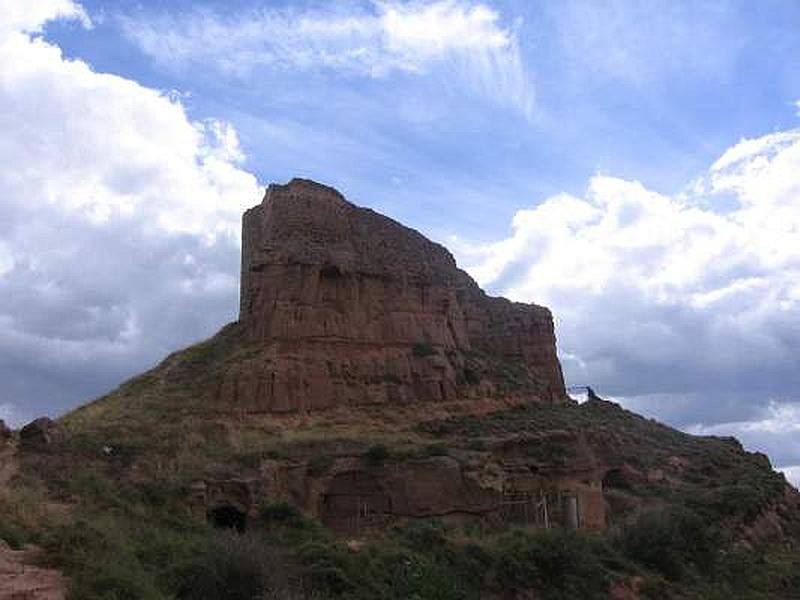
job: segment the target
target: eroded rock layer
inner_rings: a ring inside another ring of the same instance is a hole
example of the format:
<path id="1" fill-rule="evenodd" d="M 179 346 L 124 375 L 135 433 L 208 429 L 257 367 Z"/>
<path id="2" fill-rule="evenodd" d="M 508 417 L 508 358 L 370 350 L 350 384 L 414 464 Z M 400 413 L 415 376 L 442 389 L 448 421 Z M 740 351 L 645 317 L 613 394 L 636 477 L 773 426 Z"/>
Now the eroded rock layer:
<path id="1" fill-rule="evenodd" d="M 261 204 L 245 212 L 243 223 L 240 323 L 256 350 L 231 368 L 220 389 L 221 401 L 252 411 L 278 412 L 329 407 L 346 404 L 399 403 L 520 396 L 552 403 L 566 398 L 561 368 L 557 358 L 552 316 L 547 308 L 488 297 L 466 273 L 458 268 L 450 252 L 417 232 L 371 210 L 351 204 L 334 189 L 297 178 L 286 185 L 271 185 Z"/>

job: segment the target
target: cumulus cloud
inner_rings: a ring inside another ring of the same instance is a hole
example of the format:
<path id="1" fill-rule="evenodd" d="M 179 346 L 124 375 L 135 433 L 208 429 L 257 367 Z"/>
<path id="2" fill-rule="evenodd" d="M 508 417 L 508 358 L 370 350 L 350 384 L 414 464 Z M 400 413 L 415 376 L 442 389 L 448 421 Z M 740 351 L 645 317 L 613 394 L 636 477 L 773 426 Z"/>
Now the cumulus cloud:
<path id="1" fill-rule="evenodd" d="M 0 4 L 0 35 L 5 35 L 12 32 L 39 33 L 46 22 L 57 18 L 72 19 L 77 19 L 86 27 L 91 27 L 91 21 L 81 6 L 69 0 L 38 0 L 32 3 L 15 2 L 6 0 Z"/>
<path id="2" fill-rule="evenodd" d="M 800 401 L 800 374 L 797 351 L 800 346 L 800 158 L 800 129 L 743 140 L 724 153 L 705 175 L 674 196 L 653 192 L 639 182 L 604 176 L 593 177 L 584 197 L 559 194 L 514 215 L 511 237 L 487 246 L 461 249 L 462 257 L 481 284 L 518 300 L 542 302 L 552 307 L 557 319 L 560 348 L 567 377 L 573 384 L 590 384 L 632 406 L 684 426 L 724 424 L 744 420 L 762 423 L 745 430 L 758 448 L 789 434 L 768 429 L 763 411 L 772 410 L 794 428 L 800 421 L 798 411 L 779 412 L 778 403 Z M 780 455 L 782 464 L 798 464 L 800 449 L 796 444 Z"/>
<path id="3" fill-rule="evenodd" d="M 450 72 L 468 88 L 529 115 L 533 107 L 533 91 L 525 71 L 514 27 L 502 26 L 500 15 L 487 5 L 463 0 L 440 0 L 432 2 L 375 1 L 368 8 L 356 9 L 352 6 L 301 10 L 268 8 L 229 14 L 198 10 L 188 14 L 151 16 L 124 20 L 126 33 L 143 51 L 165 66 L 179 68 L 195 65 L 211 65 L 226 75 L 240 77 L 267 70 L 323 70 L 351 76 L 382 78 L 396 72 L 419 74 Z"/>
<path id="4" fill-rule="evenodd" d="M 7 426 L 15 427 L 19 425 L 21 421 L 18 417 L 14 408 L 10 403 L 0 403 L 0 421 L 3 421 Z"/>
<path id="5" fill-rule="evenodd" d="M 800 465 L 793 465 L 779 469 L 794 486 L 796 488 L 800 489 Z"/>
<path id="6" fill-rule="evenodd" d="M 65 59 L 58 48 L 36 34 L 49 19 L 64 18 L 87 20 L 77 3 L 49 0 L 26 12 L 18 9 L 21 3 L 4 3 L 0 16 L 0 150 L 0 304 L 0 375 L 4 382 L 3 409 L 21 415 L 57 411 L 136 372 L 179 344 L 203 337 L 229 318 L 236 304 L 239 221 L 242 210 L 260 200 L 256 179 L 241 168 L 243 157 L 235 131 L 225 123 L 214 121 L 193 122 L 176 99 L 122 77 L 96 72 L 86 62 Z"/>

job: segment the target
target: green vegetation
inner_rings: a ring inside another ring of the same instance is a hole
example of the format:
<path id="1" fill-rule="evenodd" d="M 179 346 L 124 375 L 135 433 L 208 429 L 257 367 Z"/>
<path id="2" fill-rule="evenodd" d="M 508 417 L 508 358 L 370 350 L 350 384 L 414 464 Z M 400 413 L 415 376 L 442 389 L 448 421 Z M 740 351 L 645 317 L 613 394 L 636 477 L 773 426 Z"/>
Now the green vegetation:
<path id="1" fill-rule="evenodd" d="M 696 514 L 687 509 L 678 506 L 667 509 L 650 510 L 643 513 L 632 523 L 621 530 L 617 542 L 623 553 L 649 569 L 656 571 L 671 580 L 678 580 L 690 570 L 702 573 L 709 573 L 715 567 L 718 550 L 721 546 L 718 532 L 706 526 L 705 522 Z"/>
<path id="2" fill-rule="evenodd" d="M 381 407 L 364 407 L 363 421 L 338 422 L 326 419 L 282 430 L 270 424 L 221 419 L 211 410 L 206 377 L 224 370 L 230 362 L 254 351 L 238 341 L 235 326 L 213 340 L 168 358 L 160 367 L 125 384 L 108 397 L 67 416 L 68 439 L 40 451 L 24 453 L 12 492 L 0 498 L 0 537 L 14 548 L 33 541 L 46 549 L 49 562 L 70 577 L 70 600 L 179 599 L 283 600 L 324 599 L 468 600 L 533 597 L 549 600 L 608 598 L 610 588 L 636 580 L 644 599 L 789 599 L 800 589 L 800 559 L 783 545 L 786 539 L 800 540 L 798 511 L 781 505 L 785 482 L 760 456 L 748 454 L 732 439 L 689 436 L 604 402 L 550 406 L 528 405 L 480 415 L 456 415 L 405 424 L 400 417 L 386 427 Z M 604 534 L 523 528 L 456 527 L 425 520 L 397 523 L 389 530 L 351 544 L 336 538 L 292 503 L 268 501 L 249 517 L 244 535 L 212 528 L 188 508 L 195 480 L 261 476 L 268 460 L 305 467 L 305 474 L 320 479 L 332 473 L 338 457 L 376 469 L 410 460 L 447 456 L 465 471 L 516 439 L 526 440 L 511 455 L 545 477 L 569 466 L 581 452 L 576 440 L 611 454 L 639 477 L 631 486 L 623 479 L 606 491 L 611 527 Z M 512 365 L 496 366 L 486 356 L 474 355 L 467 366 L 475 382 L 488 372 L 503 385 L 528 386 L 531 374 Z M 741 528 L 761 525 L 765 513 L 778 516 L 786 538 L 770 533 L 742 544 Z M 414 355 L 430 356 L 434 350 L 421 344 Z"/>
<path id="3" fill-rule="evenodd" d="M 307 470 L 308 475 L 312 477 L 320 477 L 325 475 L 330 471 L 336 459 L 330 455 L 326 454 L 324 455 L 318 455 L 314 456 L 309 460 Z"/>
<path id="4" fill-rule="evenodd" d="M 433 347 L 428 341 L 423 341 L 412 344 L 412 352 L 415 357 L 423 358 L 437 354 L 436 350 Z"/>
<path id="5" fill-rule="evenodd" d="M 390 452 L 386 445 L 379 443 L 371 446 L 364 452 L 364 458 L 368 465 L 375 467 L 382 465 L 390 456 Z"/>

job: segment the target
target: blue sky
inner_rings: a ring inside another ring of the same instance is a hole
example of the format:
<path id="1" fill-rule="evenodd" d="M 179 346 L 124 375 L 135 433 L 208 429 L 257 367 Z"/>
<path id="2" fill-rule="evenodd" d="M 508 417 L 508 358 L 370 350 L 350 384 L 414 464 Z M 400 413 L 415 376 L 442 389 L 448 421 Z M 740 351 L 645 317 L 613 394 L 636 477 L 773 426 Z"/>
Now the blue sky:
<path id="1" fill-rule="evenodd" d="M 800 6 L 793 2 L 687 3 L 627 2 L 594 2 L 545 2 L 453 3 L 451 10 L 484 6 L 495 16 L 492 28 L 506 33 L 517 44 L 522 73 L 532 105 L 529 113 L 502 97 L 506 90 L 474 90 L 450 56 L 423 65 L 421 74 L 399 68 L 371 77 L 365 69 L 293 64 L 267 38 L 288 36 L 291 21 L 305 17 L 319 21 L 380 15 L 379 3 L 361 2 L 231 2 L 83 2 L 96 24 L 92 31 L 64 22 L 49 26 L 48 34 L 69 56 L 87 60 L 97 70 L 124 75 L 151 87 L 189 94 L 184 103 L 192 119 L 222 119 L 235 125 L 248 159 L 244 166 L 263 181 L 284 180 L 299 173 L 330 182 L 351 195 L 442 236 L 450 232 L 491 239 L 503 234 L 515 209 L 559 191 L 582 193 L 590 176 L 599 172 L 640 181 L 665 194 L 677 191 L 738 140 L 796 126 L 795 100 L 800 97 L 800 62 L 790 58 L 800 53 Z M 215 48 L 213 40 L 187 40 L 192 23 L 213 21 L 229 32 L 261 20 L 265 39 Z M 206 45 L 202 51 L 179 61 L 157 47 L 143 53 L 143 30 L 155 35 L 183 35 L 186 44 Z M 258 50 L 275 53 L 277 65 L 255 60 L 235 74 L 217 62 Z M 497 52 L 501 70 L 510 70 L 510 52 Z M 470 207 L 456 215 L 445 208 L 456 202 Z M 268 19 L 288 24 L 280 32 L 270 31 Z M 423 200 L 434 190 L 438 201 Z M 498 76 L 487 87 L 500 86 Z M 491 201 L 492 211 L 480 210 Z"/>
<path id="2" fill-rule="evenodd" d="M 368 2 L 159 2 L 40 0 L 32 10 L 25 0 L 0 2 L 0 121 L 6 134 L 0 145 L 0 324 L 1 416 L 19 422 L 42 412 L 56 414 L 102 392 L 178 347 L 206 336 L 235 316 L 238 272 L 238 220 L 242 209 L 258 202 L 262 185 L 302 175 L 336 186 L 352 201 L 373 207 L 448 245 L 467 269 L 489 290 L 518 300 L 545 303 L 556 313 L 562 359 L 570 384 L 588 383 L 634 408 L 695 432 L 736 433 L 751 447 L 768 451 L 776 463 L 800 475 L 800 311 L 800 258 L 794 236 L 800 233 L 800 4 L 794 1 L 730 2 L 387 0 Z"/>

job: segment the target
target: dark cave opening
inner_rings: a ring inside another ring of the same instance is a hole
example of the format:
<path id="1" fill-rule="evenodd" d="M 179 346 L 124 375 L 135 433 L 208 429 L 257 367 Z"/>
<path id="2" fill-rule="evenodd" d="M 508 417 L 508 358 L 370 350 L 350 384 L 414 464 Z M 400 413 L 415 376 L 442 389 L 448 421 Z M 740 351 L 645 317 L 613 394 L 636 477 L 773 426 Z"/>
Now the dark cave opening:
<path id="1" fill-rule="evenodd" d="M 222 529 L 231 529 L 241 533 L 245 533 L 247 522 L 247 517 L 244 512 L 231 505 L 221 505 L 207 511 L 207 520 L 214 527 Z"/>
<path id="2" fill-rule="evenodd" d="M 630 483 L 621 469 L 611 469 L 606 474 L 602 481 L 603 489 L 619 489 L 623 490 L 630 489 L 631 487 Z"/>
<path id="3" fill-rule="evenodd" d="M 320 270 L 320 277 L 324 279 L 337 279 L 342 277 L 343 275 L 340 269 L 335 265 L 329 264 L 325 264 Z"/>

